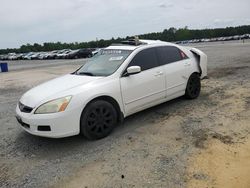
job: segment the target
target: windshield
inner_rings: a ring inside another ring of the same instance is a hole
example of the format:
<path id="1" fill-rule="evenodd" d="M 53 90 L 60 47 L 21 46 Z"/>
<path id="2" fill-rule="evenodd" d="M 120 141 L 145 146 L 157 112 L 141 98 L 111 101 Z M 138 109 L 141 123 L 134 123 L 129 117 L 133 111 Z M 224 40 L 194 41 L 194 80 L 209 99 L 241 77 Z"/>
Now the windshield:
<path id="1" fill-rule="evenodd" d="M 76 74 L 80 75 L 99 76 L 108 76 L 114 73 L 132 52 L 131 50 L 125 50 L 107 49 L 103 49 L 105 50 L 100 50 L 94 57 L 90 58 L 88 62 L 79 69 L 76 73 Z"/>

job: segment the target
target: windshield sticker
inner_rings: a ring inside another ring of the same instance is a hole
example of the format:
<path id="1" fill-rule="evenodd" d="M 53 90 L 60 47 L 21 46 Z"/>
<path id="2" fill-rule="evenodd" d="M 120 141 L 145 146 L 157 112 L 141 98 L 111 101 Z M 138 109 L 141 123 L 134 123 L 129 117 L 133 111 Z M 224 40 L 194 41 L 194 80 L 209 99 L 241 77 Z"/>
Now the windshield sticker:
<path id="1" fill-rule="evenodd" d="M 103 50 L 102 53 L 103 55 L 108 54 L 120 54 L 123 52 L 120 50 Z"/>
<path id="2" fill-rule="evenodd" d="M 108 60 L 111 61 L 119 61 L 123 59 L 123 56 L 118 56 L 116 57 L 112 57 Z"/>

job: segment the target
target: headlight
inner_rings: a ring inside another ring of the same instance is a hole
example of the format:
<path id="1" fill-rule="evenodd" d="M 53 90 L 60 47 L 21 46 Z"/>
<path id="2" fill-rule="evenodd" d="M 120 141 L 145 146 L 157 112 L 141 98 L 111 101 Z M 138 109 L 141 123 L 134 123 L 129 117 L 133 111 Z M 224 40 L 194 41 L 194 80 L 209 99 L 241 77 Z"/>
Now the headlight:
<path id="1" fill-rule="evenodd" d="M 35 114 L 44 114 L 60 112 L 65 111 L 65 110 L 67 107 L 72 97 L 73 96 L 68 96 L 66 97 L 65 97 L 53 100 L 45 103 L 40 106 L 39 106 L 35 112 Z"/>

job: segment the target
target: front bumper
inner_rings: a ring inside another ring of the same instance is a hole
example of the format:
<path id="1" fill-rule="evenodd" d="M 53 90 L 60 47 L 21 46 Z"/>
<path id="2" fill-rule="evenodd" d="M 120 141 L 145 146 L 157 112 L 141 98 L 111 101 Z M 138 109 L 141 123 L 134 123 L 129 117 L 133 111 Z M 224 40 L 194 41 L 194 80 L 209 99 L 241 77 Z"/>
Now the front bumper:
<path id="1" fill-rule="evenodd" d="M 65 110 L 67 111 L 57 113 L 49 114 L 41 114 L 25 113 L 21 112 L 18 106 L 16 108 L 16 117 L 19 123 L 24 130 L 30 134 L 44 137 L 55 138 L 61 138 L 70 136 L 77 135 L 80 133 L 80 121 L 81 111 L 80 109 L 76 109 L 69 111 Z"/>

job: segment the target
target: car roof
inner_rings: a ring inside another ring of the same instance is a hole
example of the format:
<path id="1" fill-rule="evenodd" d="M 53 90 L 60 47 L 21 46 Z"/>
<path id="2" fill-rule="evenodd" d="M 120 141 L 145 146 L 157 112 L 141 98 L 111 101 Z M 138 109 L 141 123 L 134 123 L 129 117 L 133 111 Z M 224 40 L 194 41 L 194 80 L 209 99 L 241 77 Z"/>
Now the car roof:
<path id="1" fill-rule="evenodd" d="M 161 46 L 163 45 L 174 46 L 178 46 L 174 44 L 169 42 L 166 42 L 158 40 L 141 40 L 141 38 L 138 42 L 140 43 L 137 45 L 132 43 L 136 42 L 132 40 L 131 41 L 127 41 L 117 44 L 113 44 L 110 46 L 104 49 L 111 49 L 128 50 L 132 50 L 133 52 L 133 50 L 147 46 L 159 46 L 157 45 Z"/>

